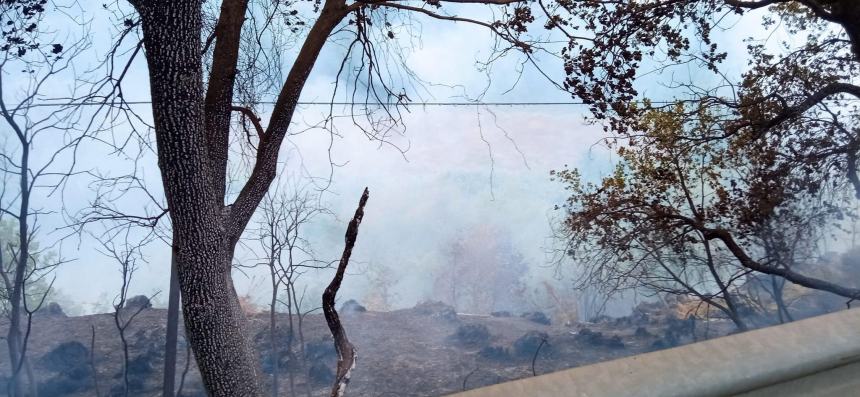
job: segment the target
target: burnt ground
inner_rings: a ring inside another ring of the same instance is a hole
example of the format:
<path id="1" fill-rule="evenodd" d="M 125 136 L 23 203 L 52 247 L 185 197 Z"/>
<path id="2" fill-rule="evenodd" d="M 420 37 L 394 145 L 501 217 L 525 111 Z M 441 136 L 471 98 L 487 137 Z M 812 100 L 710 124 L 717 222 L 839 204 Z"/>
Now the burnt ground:
<path id="1" fill-rule="evenodd" d="M 641 305 L 631 316 L 570 325 L 548 324 L 539 314 L 529 318 L 503 313 L 492 316 L 456 314 L 453 309 L 440 303 L 423 303 L 414 308 L 387 312 L 354 311 L 341 316 L 349 336 L 358 349 L 358 362 L 347 392 L 351 396 L 435 396 L 531 376 L 533 359 L 535 373 L 540 374 L 636 354 L 726 334 L 734 328 L 728 320 L 716 319 L 695 324 L 677 319 L 655 306 Z M 101 396 L 122 395 L 122 346 L 110 314 L 70 317 L 54 314 L 34 316 L 28 353 L 43 396 Z M 278 317 L 282 329 L 279 333 L 281 372 L 279 379 L 281 395 L 327 395 L 336 359 L 327 328 L 321 315 L 312 314 L 305 316 L 302 335 L 305 342 L 304 354 L 298 346 L 299 334 L 295 334 L 292 355 L 285 350 L 288 338 L 286 314 Z M 142 311 L 126 332 L 130 350 L 129 379 L 131 396 L 158 396 L 160 392 L 166 310 L 149 308 Z M 271 371 L 268 337 L 268 313 L 250 316 L 251 329 L 260 352 L 263 371 Z M 181 394 L 188 396 L 205 396 L 196 368 L 192 361 Z M 10 370 L 4 342 L 0 348 L 0 383 Z M 180 332 L 178 372 L 182 372 L 186 362 L 186 345 Z M 94 329 L 95 339 L 92 361 L 89 354 Z M 7 324 L 0 322 L 0 330 Z"/>

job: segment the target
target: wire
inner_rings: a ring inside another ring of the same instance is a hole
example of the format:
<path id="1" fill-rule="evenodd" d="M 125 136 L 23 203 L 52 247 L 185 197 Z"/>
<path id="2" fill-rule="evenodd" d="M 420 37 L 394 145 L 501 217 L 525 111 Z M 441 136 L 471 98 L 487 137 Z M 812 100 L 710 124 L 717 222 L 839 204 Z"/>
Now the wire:
<path id="1" fill-rule="evenodd" d="M 572 106 L 588 105 L 588 103 L 581 101 L 551 102 L 375 102 L 371 103 L 349 102 L 299 101 L 296 105 L 303 106 L 356 106 L 373 105 L 384 106 L 451 107 L 494 106 Z M 17 108 L 23 110 L 34 108 L 45 107 L 76 106 L 96 106 L 105 105 L 105 102 L 93 101 L 85 101 L 83 102 L 49 102 L 35 103 Z M 152 101 L 122 101 L 121 104 L 130 105 L 147 105 L 152 104 Z M 653 100 L 649 103 L 656 104 L 673 104 L 678 101 L 655 101 Z M 261 104 L 273 105 L 277 102 L 271 101 L 262 101 L 256 103 Z M 860 100 L 860 98 L 844 98 L 840 100 L 854 101 Z M 630 101 L 638 103 L 642 101 Z"/>
<path id="2" fill-rule="evenodd" d="M 442 107 L 447 106 L 543 106 L 569 106 L 586 105 L 587 103 L 580 101 L 556 102 L 375 102 L 371 103 L 349 102 L 300 101 L 296 105 L 303 106 L 355 106 L 372 105 L 395 106 L 399 105 L 406 106 L 438 106 Z M 84 102 L 48 102 L 36 103 L 25 106 L 21 106 L 20 109 L 25 109 L 43 107 L 68 106 L 94 106 L 105 105 L 105 102 L 89 101 Z M 152 101 L 122 101 L 121 104 L 132 105 L 145 105 L 152 104 Z M 660 104 L 671 104 L 676 102 L 670 101 L 651 101 L 651 103 Z M 264 104 L 273 105 L 277 102 L 271 101 L 262 101 L 257 104 Z"/>

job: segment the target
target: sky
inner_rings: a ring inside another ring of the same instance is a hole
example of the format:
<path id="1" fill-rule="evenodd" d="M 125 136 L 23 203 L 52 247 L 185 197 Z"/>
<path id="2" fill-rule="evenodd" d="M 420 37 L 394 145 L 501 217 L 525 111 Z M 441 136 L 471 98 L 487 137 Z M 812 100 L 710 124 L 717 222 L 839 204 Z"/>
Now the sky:
<path id="1" fill-rule="evenodd" d="M 581 168 L 586 177 L 594 180 L 612 170 L 613 155 L 600 143 L 602 128 L 586 121 L 587 109 L 581 105 L 545 106 L 412 106 L 404 118 L 405 132 L 392 138 L 392 146 L 367 139 L 349 120 L 337 120 L 338 137 L 316 128 L 290 138 L 283 148 L 281 181 L 303 184 L 311 177 L 331 182 L 320 199 L 333 215 L 318 218 L 308 229 L 308 238 L 319 258 L 336 259 L 341 253 L 345 228 L 364 186 L 372 192 L 341 298 L 364 299 L 374 267 L 391 273 L 396 308 L 411 306 L 420 301 L 433 298 L 432 271 L 445 261 L 445 252 L 453 240 L 487 224 L 501 232 L 522 255 L 529 268 L 528 279 L 536 285 L 542 279 L 569 286 L 567 279 L 558 280 L 551 253 L 557 244 L 552 238 L 552 226 L 561 214 L 552 208 L 565 200 L 564 186 L 550 180 L 549 172 L 567 166 Z M 444 102 L 480 98 L 485 101 L 538 102 L 571 101 L 570 96 L 549 84 L 543 76 L 527 66 L 519 73 L 520 58 L 510 57 L 495 64 L 491 72 L 480 71 L 476 62 L 489 55 L 489 35 L 477 27 L 425 21 L 412 24 L 421 35 L 405 54 L 406 65 L 426 83 L 415 101 Z M 99 225 L 90 226 L 83 235 L 68 237 L 69 230 L 63 227 L 75 213 L 96 197 L 90 178 L 72 178 L 61 192 L 36 198 L 37 205 L 50 213 L 39 217 L 45 242 L 56 243 L 56 251 L 71 261 L 56 270 L 55 288 L 81 312 L 107 310 L 121 283 L 117 263 L 104 255 L 90 234 L 99 234 Z M 115 153 L 94 142 L 77 152 L 78 168 L 116 176 L 134 170 L 157 198 L 161 193 L 158 169 L 151 153 L 133 163 L 126 153 Z M 131 294 L 151 294 L 162 291 L 155 301 L 164 304 L 168 282 L 169 249 L 160 241 L 147 246 L 132 283 Z M 97 5 L 84 2 L 82 20 L 92 21 L 89 36 L 93 46 L 74 71 L 93 70 L 115 37 L 109 12 Z M 328 101 L 344 48 L 333 42 L 326 46 L 303 92 L 301 101 Z M 248 270 L 234 274 L 238 292 L 262 304 L 269 291 L 263 270 Z M 124 88 L 125 98 L 131 101 L 148 99 L 146 65 L 140 59 L 132 64 Z M 311 105 L 299 108 L 292 132 L 320 123 L 327 109 Z M 333 272 L 327 270 L 305 274 L 303 281 L 310 300 L 318 297 Z M 237 263 L 252 264 L 258 259 L 254 251 L 259 243 L 249 230 L 236 256 Z M 132 194 L 117 199 L 116 205 L 135 213 L 150 205 L 142 195 Z M 749 30 L 739 29 L 723 34 L 724 41 L 742 49 L 741 33 Z M 709 73 L 688 65 L 682 71 L 692 80 L 713 78 Z M 59 98 L 74 84 L 69 74 L 52 88 Z M 669 92 L 656 80 L 643 86 L 653 97 Z M 121 123 L 99 136 L 124 136 L 129 127 Z M 51 152 L 51 139 L 46 139 L 35 158 L 44 160 Z M 561 72 L 554 58 L 543 56 L 547 70 Z M 279 55 L 289 64 L 294 47 Z M 134 108 L 148 121 L 146 104 Z M 67 39 L 87 33 L 69 28 Z M 737 61 L 729 66 L 739 72 L 744 62 Z M 758 19 L 751 18 L 746 23 L 754 27 Z"/>

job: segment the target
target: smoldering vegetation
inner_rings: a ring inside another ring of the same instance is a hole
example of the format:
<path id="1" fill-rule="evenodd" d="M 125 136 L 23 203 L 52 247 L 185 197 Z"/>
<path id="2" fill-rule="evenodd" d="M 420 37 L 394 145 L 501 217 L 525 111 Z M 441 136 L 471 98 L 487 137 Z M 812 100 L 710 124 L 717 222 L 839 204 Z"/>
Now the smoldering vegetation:
<path id="1" fill-rule="evenodd" d="M 351 340 L 358 349 L 359 362 L 350 384 L 350 395 L 435 396 L 685 344 L 738 332 L 734 322 L 718 310 L 709 310 L 703 302 L 687 297 L 668 296 L 637 303 L 624 317 L 595 314 L 592 318 L 562 321 L 543 311 L 495 311 L 491 313 L 465 313 L 442 301 L 424 301 L 411 308 L 384 312 L 369 310 L 357 300 L 344 300 L 339 310 Z M 141 310 L 125 332 L 129 359 L 124 364 L 123 345 L 115 329 L 113 313 L 72 317 L 64 315 L 61 304 L 51 302 L 33 317 L 29 351 L 41 395 L 62 396 L 112 396 L 131 395 L 152 395 L 160 393 L 166 328 L 164 309 L 152 308 L 146 297 L 131 297 L 122 310 Z M 281 394 L 319 396 L 328 395 L 335 372 L 336 352 L 322 314 L 311 313 L 300 316 L 276 313 L 274 336 L 270 330 L 271 314 L 260 310 L 249 312 L 249 334 L 259 354 L 260 365 L 270 386 L 273 376 L 277 376 Z M 789 286 L 790 314 L 796 319 L 844 308 L 844 302 L 824 293 Z M 180 396 L 206 396 L 193 356 L 180 328 L 177 385 Z M 760 296 L 760 306 L 744 308 L 746 320 L 757 327 L 780 323 L 772 299 Z M 9 372 L 9 363 L 0 362 L 0 374 Z M 127 368 L 128 384 L 124 387 L 123 366 Z M 757 292 L 750 285 L 748 294 Z"/>

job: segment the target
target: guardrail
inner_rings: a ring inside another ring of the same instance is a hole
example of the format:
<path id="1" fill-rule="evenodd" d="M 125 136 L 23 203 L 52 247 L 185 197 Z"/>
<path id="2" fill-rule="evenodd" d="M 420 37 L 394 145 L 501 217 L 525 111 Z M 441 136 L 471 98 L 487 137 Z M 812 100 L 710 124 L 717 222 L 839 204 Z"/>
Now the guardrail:
<path id="1" fill-rule="evenodd" d="M 760 329 L 665 350 L 638 355 L 476 389 L 456 394 L 457 397 L 587 396 L 592 397 L 651 396 L 657 397 L 686 396 L 860 396 L 860 310 L 846 310 L 782 325 Z"/>

